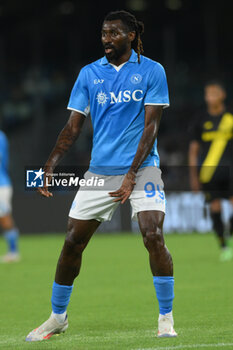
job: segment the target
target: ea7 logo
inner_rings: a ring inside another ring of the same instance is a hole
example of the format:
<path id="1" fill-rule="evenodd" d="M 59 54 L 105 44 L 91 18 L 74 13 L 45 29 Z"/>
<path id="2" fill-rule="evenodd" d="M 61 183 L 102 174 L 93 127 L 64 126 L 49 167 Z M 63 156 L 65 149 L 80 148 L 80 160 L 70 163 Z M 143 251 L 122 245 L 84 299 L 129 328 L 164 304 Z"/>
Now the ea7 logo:
<path id="1" fill-rule="evenodd" d="M 104 79 L 94 79 L 94 84 L 102 84 L 104 81 Z"/>
<path id="2" fill-rule="evenodd" d="M 136 101 L 137 102 L 142 100 L 143 98 L 143 91 L 141 90 L 135 90 L 132 92 L 129 90 L 123 90 L 125 91 L 120 91 L 117 96 L 116 96 L 114 92 L 110 92 L 111 99 L 110 104 L 120 103 L 122 102 L 126 102 L 126 103 L 131 101 L 132 100 Z"/>

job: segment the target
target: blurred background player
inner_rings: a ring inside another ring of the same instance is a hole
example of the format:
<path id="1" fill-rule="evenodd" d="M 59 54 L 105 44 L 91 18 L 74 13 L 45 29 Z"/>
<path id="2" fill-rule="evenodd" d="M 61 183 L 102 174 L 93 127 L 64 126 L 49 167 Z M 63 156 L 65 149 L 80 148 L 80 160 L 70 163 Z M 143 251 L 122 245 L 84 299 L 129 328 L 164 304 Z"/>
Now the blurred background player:
<path id="1" fill-rule="evenodd" d="M 0 262 L 4 263 L 9 262 L 15 262 L 19 261 L 20 257 L 18 250 L 18 238 L 19 234 L 18 230 L 15 226 L 13 218 L 11 212 L 11 208 L 12 188 L 10 180 L 8 173 L 8 161 L 9 157 L 8 148 L 8 143 L 6 135 L 0 130 L 0 228 L 3 232 L 8 247 L 8 251 L 5 255 L 0 257 Z"/>
<path id="2" fill-rule="evenodd" d="M 224 226 L 221 214 L 221 200 L 228 198 L 233 206 L 233 179 L 232 175 L 233 155 L 233 114 L 228 111 L 225 105 L 226 91 L 222 83 L 218 81 L 211 81 L 205 85 L 204 96 L 207 107 L 207 109 L 201 112 L 195 120 L 193 125 L 189 150 L 190 179 L 191 189 L 196 192 L 202 189 L 205 194 L 206 200 L 210 205 L 210 211 L 213 224 L 213 228 L 217 235 L 221 249 L 220 260 L 223 261 L 229 260 L 233 257 L 232 248 L 233 214 L 230 219 L 230 231 L 231 237 L 228 242 L 224 234 Z"/>

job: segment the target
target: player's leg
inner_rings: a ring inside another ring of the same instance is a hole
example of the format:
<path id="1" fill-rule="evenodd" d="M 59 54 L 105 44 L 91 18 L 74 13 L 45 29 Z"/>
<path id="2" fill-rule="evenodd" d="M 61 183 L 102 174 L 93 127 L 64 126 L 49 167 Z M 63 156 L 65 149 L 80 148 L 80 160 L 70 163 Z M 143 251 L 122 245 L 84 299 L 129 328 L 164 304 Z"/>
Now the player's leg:
<path id="1" fill-rule="evenodd" d="M 232 206 L 232 214 L 230 218 L 230 231 L 229 229 L 230 233 L 230 238 L 229 242 L 232 249 L 233 247 L 233 197 L 232 195 L 229 199 Z"/>
<path id="2" fill-rule="evenodd" d="M 37 329 L 28 334 L 26 341 L 38 341 L 48 339 L 54 334 L 63 332 L 68 326 L 66 311 L 69 302 L 73 287 L 73 282 L 79 273 L 81 265 L 83 251 L 87 245 L 91 237 L 102 221 L 106 221 L 110 220 L 119 203 L 113 202 L 113 200 L 109 195 L 109 190 L 119 188 L 124 176 L 121 177 L 104 177 L 109 187 L 98 190 L 95 188 L 80 189 L 77 193 L 73 202 L 69 213 L 68 232 L 58 262 L 52 293 L 52 313 L 49 319 Z M 96 175 L 88 171 L 84 176 L 86 180 Z"/>
<path id="3" fill-rule="evenodd" d="M 55 278 L 55 282 L 62 285 L 66 285 L 71 286 L 74 280 L 78 275 L 80 270 L 82 258 L 82 254 L 90 239 L 93 234 L 96 230 L 100 224 L 100 222 L 96 220 L 80 220 L 72 218 L 68 218 L 68 230 L 66 238 L 58 261 Z"/>
<path id="4" fill-rule="evenodd" d="M 8 249 L 8 253 L 1 257 L 0 258 L 0 262 L 16 262 L 20 260 L 18 245 L 18 242 L 19 232 L 17 228 L 14 223 L 14 221 L 11 214 L 8 214 L 1 217 L 0 218 L 0 227 L 2 228 L 4 237 L 6 241 Z"/>
<path id="5" fill-rule="evenodd" d="M 160 314 L 159 317 L 159 324 L 158 337 L 175 337 L 177 335 L 173 328 L 174 322 L 173 323 L 172 309 L 174 294 L 173 264 L 171 255 L 166 247 L 163 235 L 163 223 L 165 214 L 161 211 L 151 210 L 149 211 L 142 211 L 138 213 L 139 226 L 143 237 L 143 241 L 145 246 L 148 251 L 151 270 L 153 276 L 153 280 L 159 305 Z"/>
<path id="6" fill-rule="evenodd" d="M 81 266 L 82 254 L 90 239 L 93 234 L 96 230 L 100 224 L 100 222 L 96 220 L 78 220 L 73 218 L 69 218 L 68 223 L 68 230 L 66 238 L 58 261 L 52 295 L 52 308 L 54 315 L 58 321 L 64 321 L 66 315 L 66 311 L 69 301 L 73 286 L 74 279 L 78 276 Z"/>
<path id="7" fill-rule="evenodd" d="M 226 261 L 231 259 L 232 257 L 232 250 L 227 246 L 227 242 L 226 238 L 224 234 L 224 225 L 222 220 L 221 211 L 221 200 L 217 198 L 213 199 L 210 203 L 210 212 L 213 224 L 213 228 L 216 234 L 221 248 L 220 259 L 222 261 Z"/>
<path id="8" fill-rule="evenodd" d="M 210 203 L 210 212 L 213 224 L 213 228 L 216 234 L 221 248 L 227 247 L 226 246 L 226 241 L 224 235 L 224 225 L 221 216 L 221 203 L 220 199 L 213 199 Z"/>
<path id="9" fill-rule="evenodd" d="M 0 258 L 0 262 L 14 262 L 19 261 L 18 242 L 19 231 L 15 225 L 11 212 L 12 186 L 2 186 L 0 189 L 0 228 L 2 229 L 4 237 L 7 243 L 8 249 L 8 253 Z"/>
<path id="10" fill-rule="evenodd" d="M 149 259 L 151 271 L 154 276 L 173 276 L 173 265 L 172 258 L 165 244 L 163 233 L 163 223 L 165 215 L 162 211 L 143 211 L 138 213 L 138 219 L 140 230 L 142 234 L 144 244 L 149 254 Z"/>
<path id="11" fill-rule="evenodd" d="M 80 270 L 82 258 L 82 254 L 91 237 L 100 224 L 100 222 L 96 220 L 78 220 L 73 218 L 69 218 L 68 225 L 68 231 L 58 262 L 56 271 L 55 280 L 53 284 L 51 301 L 52 303 L 52 313 L 49 319 L 39 327 L 28 334 L 26 341 L 39 341 L 48 339 L 53 335 L 63 332 L 68 328 L 68 323 L 66 311 L 69 303 L 73 287 L 73 281 L 78 275 Z"/>

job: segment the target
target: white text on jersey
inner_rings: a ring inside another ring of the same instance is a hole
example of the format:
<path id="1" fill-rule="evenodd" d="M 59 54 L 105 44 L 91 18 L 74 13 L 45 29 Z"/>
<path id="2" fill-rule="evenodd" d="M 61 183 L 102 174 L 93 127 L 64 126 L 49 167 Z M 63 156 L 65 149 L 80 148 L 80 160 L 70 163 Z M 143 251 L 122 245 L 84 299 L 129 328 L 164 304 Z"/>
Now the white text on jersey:
<path id="1" fill-rule="evenodd" d="M 132 92 L 129 90 L 123 90 L 125 91 L 120 91 L 117 96 L 116 96 L 114 92 L 110 92 L 111 99 L 110 104 L 112 104 L 124 102 L 130 102 L 131 100 L 132 99 L 137 102 L 142 100 L 143 98 L 143 91 L 141 90 L 135 90 Z"/>
<path id="2" fill-rule="evenodd" d="M 102 84 L 104 81 L 104 79 L 94 79 L 94 84 Z"/>

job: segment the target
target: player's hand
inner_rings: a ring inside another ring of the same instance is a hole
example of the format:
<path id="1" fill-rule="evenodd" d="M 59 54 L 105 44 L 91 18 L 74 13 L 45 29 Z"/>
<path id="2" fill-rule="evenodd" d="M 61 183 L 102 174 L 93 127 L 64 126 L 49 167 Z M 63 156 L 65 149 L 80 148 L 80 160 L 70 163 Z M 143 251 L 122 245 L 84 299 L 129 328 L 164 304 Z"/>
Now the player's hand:
<path id="1" fill-rule="evenodd" d="M 53 197 L 53 195 L 52 193 L 48 191 L 48 188 L 47 183 L 48 185 L 51 181 L 52 176 L 50 175 L 53 173 L 53 169 L 49 167 L 45 167 L 44 170 L 45 171 L 44 176 L 44 182 L 43 180 L 44 185 L 43 187 L 39 187 L 37 188 L 37 192 L 41 195 L 48 198 L 51 197 Z"/>
<path id="2" fill-rule="evenodd" d="M 133 190 L 136 183 L 135 180 L 135 174 L 133 173 L 127 173 L 124 178 L 123 182 L 120 188 L 117 190 L 113 192 L 109 192 L 109 195 L 112 197 L 116 197 L 116 199 L 114 199 L 114 202 L 122 201 L 121 202 L 123 205 L 130 196 Z"/>

